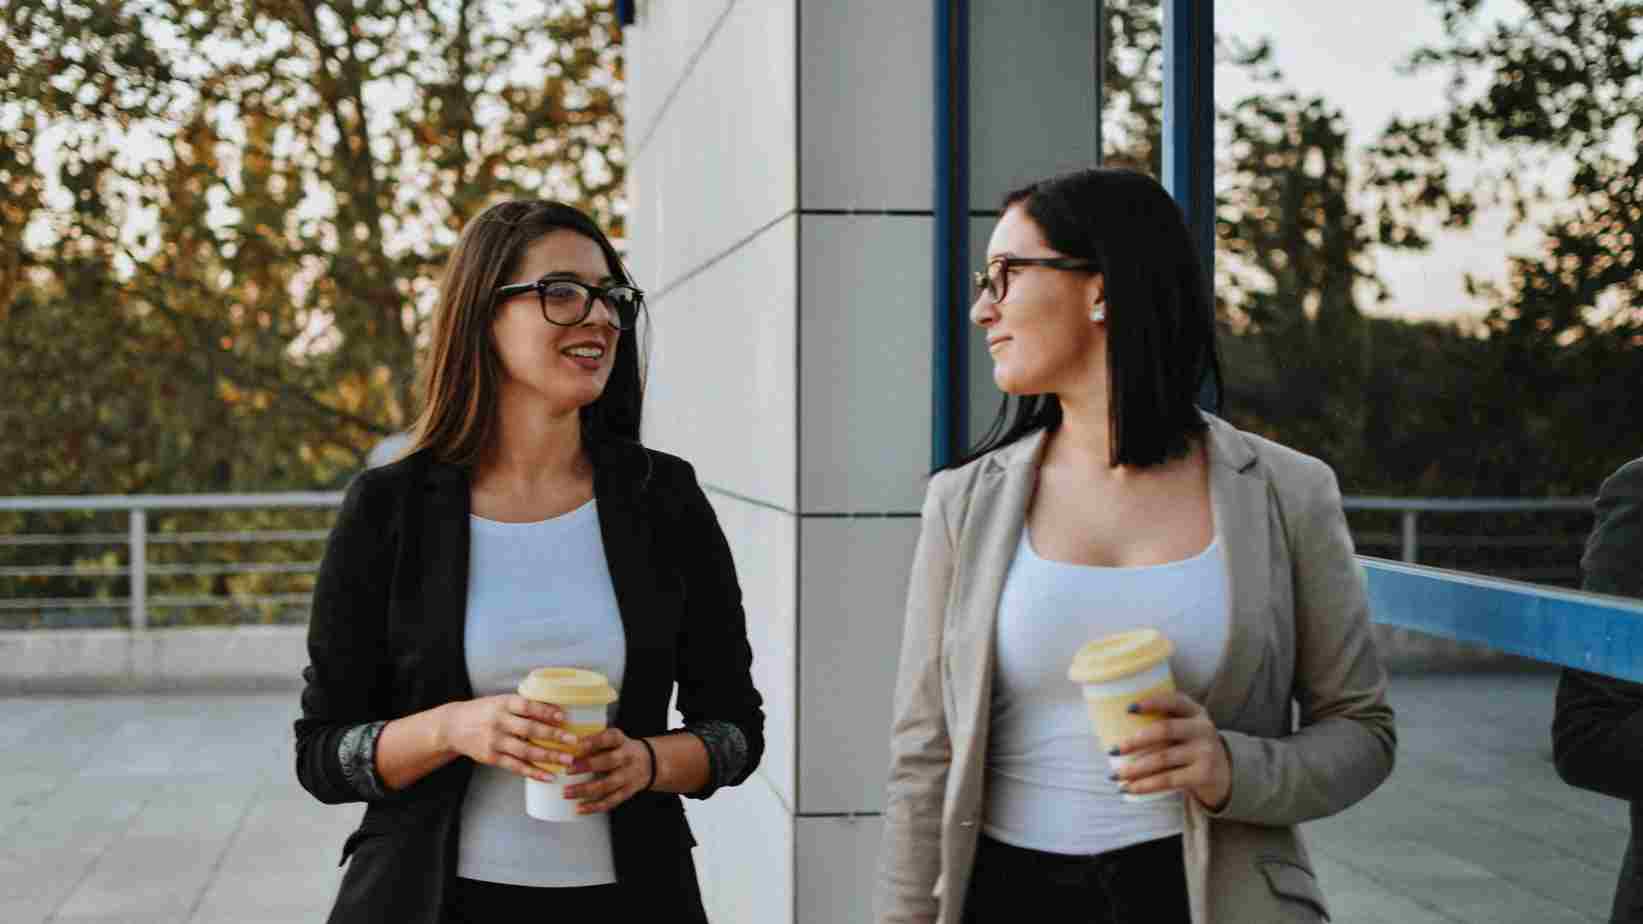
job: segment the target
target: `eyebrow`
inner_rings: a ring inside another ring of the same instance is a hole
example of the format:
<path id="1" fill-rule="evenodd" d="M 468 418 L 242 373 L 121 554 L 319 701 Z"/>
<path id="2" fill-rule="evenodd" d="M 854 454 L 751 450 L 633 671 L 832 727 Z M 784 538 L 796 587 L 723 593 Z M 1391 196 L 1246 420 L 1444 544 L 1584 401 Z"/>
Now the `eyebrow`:
<path id="1" fill-rule="evenodd" d="M 553 270 L 536 277 L 540 280 L 554 278 L 568 278 L 578 281 L 586 281 L 585 277 L 573 271 L 567 270 Z M 617 278 L 608 274 L 598 279 L 597 284 L 604 285 L 621 281 Z"/>

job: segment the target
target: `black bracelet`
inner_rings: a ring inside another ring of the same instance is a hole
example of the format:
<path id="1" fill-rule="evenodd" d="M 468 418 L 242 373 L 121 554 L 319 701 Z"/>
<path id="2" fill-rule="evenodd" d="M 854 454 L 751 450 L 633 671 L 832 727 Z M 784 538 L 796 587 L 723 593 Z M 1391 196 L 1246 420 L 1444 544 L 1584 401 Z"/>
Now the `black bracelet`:
<path id="1" fill-rule="evenodd" d="M 653 747 L 649 741 L 642 737 L 637 739 L 646 748 L 650 758 L 650 776 L 649 780 L 641 791 L 648 791 L 652 789 L 656 780 L 657 772 L 657 757 Z"/>

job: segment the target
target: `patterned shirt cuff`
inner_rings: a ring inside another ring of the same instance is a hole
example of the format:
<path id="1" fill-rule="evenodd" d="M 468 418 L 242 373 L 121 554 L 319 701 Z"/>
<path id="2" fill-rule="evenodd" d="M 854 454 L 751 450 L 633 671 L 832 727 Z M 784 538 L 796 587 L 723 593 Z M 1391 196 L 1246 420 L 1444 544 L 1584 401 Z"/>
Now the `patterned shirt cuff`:
<path id="1" fill-rule="evenodd" d="M 737 725 L 729 721 L 710 719 L 685 724 L 686 729 L 697 736 L 705 746 L 709 762 L 709 783 L 702 791 L 687 795 L 697 798 L 705 798 L 720 787 L 739 780 L 746 765 L 748 757 L 748 747 L 745 735 Z"/>
<path id="2" fill-rule="evenodd" d="M 378 774 L 375 757 L 378 738 L 387 721 L 378 721 L 350 727 L 341 737 L 338 748 L 338 755 L 344 778 L 357 794 L 368 800 L 387 798 L 387 791 Z"/>

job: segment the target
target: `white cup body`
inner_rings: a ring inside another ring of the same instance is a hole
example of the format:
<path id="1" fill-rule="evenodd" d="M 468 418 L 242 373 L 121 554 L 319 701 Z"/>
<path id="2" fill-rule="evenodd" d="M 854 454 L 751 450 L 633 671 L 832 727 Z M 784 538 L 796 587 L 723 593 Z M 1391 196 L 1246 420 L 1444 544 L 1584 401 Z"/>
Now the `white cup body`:
<path id="1" fill-rule="evenodd" d="M 594 779 L 594 773 L 558 774 L 549 782 L 526 778 L 526 811 L 530 817 L 545 821 L 564 822 L 589 820 L 597 816 L 579 814 L 575 811 L 580 801 L 566 798 L 564 794 L 565 787 Z M 607 707 L 603 705 L 588 706 L 559 706 L 565 713 L 565 724 L 571 726 L 602 726 L 606 723 Z"/>
<path id="2" fill-rule="evenodd" d="M 591 780 L 595 776 L 591 773 L 560 776 L 553 782 L 545 782 L 526 778 L 526 812 L 531 817 L 542 821 L 565 822 L 588 820 L 596 816 L 577 814 L 578 801 L 566 798 L 563 793 L 566 786 Z"/>

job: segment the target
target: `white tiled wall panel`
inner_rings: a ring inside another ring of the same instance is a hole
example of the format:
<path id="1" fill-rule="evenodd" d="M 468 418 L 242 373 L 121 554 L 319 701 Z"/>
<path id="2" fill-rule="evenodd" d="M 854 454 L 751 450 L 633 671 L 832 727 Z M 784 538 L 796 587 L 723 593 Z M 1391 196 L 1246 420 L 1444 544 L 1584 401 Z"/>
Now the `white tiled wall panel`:
<path id="1" fill-rule="evenodd" d="M 667 97 L 680 80 L 691 59 L 702 49 L 714 25 L 736 0 L 640 0 L 634 25 L 624 28 L 623 35 L 626 76 L 624 122 L 631 156 L 653 127 L 653 122 Z"/>
<path id="2" fill-rule="evenodd" d="M 792 516 L 709 491 L 708 495 L 735 557 L 750 643 L 754 655 L 753 678 L 764 700 L 766 750 L 759 768 L 790 807 L 795 803 L 796 608 L 798 600 L 795 575 L 798 520 Z"/>
<path id="3" fill-rule="evenodd" d="M 721 790 L 706 800 L 685 800 L 687 816 L 698 843 L 694 857 L 709 919 L 717 924 L 791 924 L 794 920 L 794 819 L 772 788 L 757 776 L 736 787 Z"/>
<path id="4" fill-rule="evenodd" d="M 918 512 L 930 459 L 931 367 L 932 219 L 919 217 L 806 215 L 800 226 L 800 501 L 803 512 Z"/>
<path id="5" fill-rule="evenodd" d="M 667 289 L 759 228 L 794 210 L 797 204 L 796 97 L 793 4 L 738 0 L 656 125 L 648 144 L 631 160 L 629 189 L 635 258 L 642 256 L 649 269 L 641 275 L 654 290 Z"/>
<path id="6" fill-rule="evenodd" d="M 645 437 L 648 444 L 691 460 L 703 482 L 789 510 L 795 509 L 797 433 L 796 328 L 796 216 L 790 216 L 656 301 L 650 309 L 654 333 L 645 409 Z"/>
<path id="7" fill-rule="evenodd" d="M 796 832 L 797 880 L 797 920 L 806 924 L 850 924 L 872 921 L 872 897 L 876 881 L 882 822 L 878 817 L 856 818 L 799 818 Z"/>
<path id="8" fill-rule="evenodd" d="M 805 209 L 932 209 L 931 185 L 933 80 L 933 5 L 929 3 L 886 3 L 875 0 L 830 0 L 800 4 L 799 64 L 801 200 Z"/>
<path id="9" fill-rule="evenodd" d="M 1027 4 L 971 3 L 970 68 L 971 208 L 994 210 L 1003 194 L 1030 181 L 1070 169 L 1093 165 L 1096 159 L 1096 5 L 1083 0 L 1046 0 Z"/>
<path id="10" fill-rule="evenodd" d="M 876 812 L 882 810 L 888 769 L 890 721 L 909 570 L 921 523 L 916 518 L 806 518 L 801 525 L 802 550 L 799 637 L 799 811 L 803 813 Z"/>

